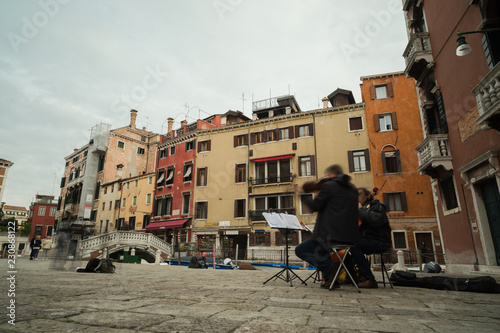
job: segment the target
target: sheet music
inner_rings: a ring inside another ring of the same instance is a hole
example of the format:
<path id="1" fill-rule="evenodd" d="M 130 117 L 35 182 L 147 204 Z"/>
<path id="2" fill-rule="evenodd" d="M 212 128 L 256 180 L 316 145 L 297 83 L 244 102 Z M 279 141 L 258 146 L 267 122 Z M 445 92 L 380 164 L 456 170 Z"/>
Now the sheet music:
<path id="1" fill-rule="evenodd" d="M 271 213 L 263 213 L 263 215 L 266 220 L 271 228 L 282 229 L 303 230 L 302 226 L 295 215 Z"/>
<path id="2" fill-rule="evenodd" d="M 303 229 L 298 219 L 295 215 L 280 213 L 282 214 L 279 214 L 287 226 L 288 229 L 301 230 Z"/>
<path id="3" fill-rule="evenodd" d="M 286 224 L 285 223 L 281 217 L 278 214 L 274 213 L 263 213 L 263 215 L 266 220 L 271 228 L 276 228 L 283 229 L 287 228 Z"/>

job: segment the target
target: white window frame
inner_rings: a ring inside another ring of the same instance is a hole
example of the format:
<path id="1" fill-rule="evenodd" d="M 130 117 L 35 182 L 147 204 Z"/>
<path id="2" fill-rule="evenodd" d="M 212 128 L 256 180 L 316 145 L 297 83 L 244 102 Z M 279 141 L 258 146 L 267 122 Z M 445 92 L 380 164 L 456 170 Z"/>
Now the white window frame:
<path id="1" fill-rule="evenodd" d="M 382 113 L 384 114 L 379 114 L 378 117 L 380 128 L 380 132 L 384 132 L 393 131 L 392 117 L 391 113 Z M 390 128 L 389 129 L 386 127 L 390 126 Z"/>
<path id="2" fill-rule="evenodd" d="M 45 206 L 41 206 L 39 207 L 38 216 L 45 216 L 45 210 L 46 210 Z"/>
<path id="3" fill-rule="evenodd" d="M 353 117 L 349 117 L 348 120 L 348 124 L 349 132 L 356 132 L 363 131 L 364 129 L 364 121 L 362 116 L 357 116 Z M 350 119 L 354 119 L 355 118 L 361 118 L 361 129 L 351 129 L 351 126 Z"/>
<path id="4" fill-rule="evenodd" d="M 368 171 L 367 169 L 367 165 L 366 161 L 367 157 L 365 153 L 365 150 L 353 150 L 352 153 L 354 172 L 364 172 Z M 358 161 L 359 166 L 358 169 L 360 170 L 356 170 L 356 161 Z M 361 166 L 362 162 L 361 164 L 362 159 L 364 163 L 364 170 Z M 361 155 L 354 155 L 357 153 L 361 153 Z"/>
<path id="5" fill-rule="evenodd" d="M 311 136 L 309 128 L 309 124 L 305 124 L 307 125 L 298 125 L 299 127 L 299 134 L 298 138 L 307 137 Z"/>
<path id="6" fill-rule="evenodd" d="M 126 206 L 126 198 L 122 198 L 122 201 L 121 208 L 125 208 Z"/>
<path id="7" fill-rule="evenodd" d="M 313 156 L 311 155 L 307 155 L 305 156 L 299 156 L 299 168 L 302 168 L 303 162 L 302 164 L 302 159 L 305 158 L 309 158 L 309 161 L 304 163 L 306 165 L 306 169 L 310 170 L 308 171 L 310 172 L 303 173 L 305 172 L 300 172 L 301 176 L 299 177 L 309 177 L 313 176 L 312 171 L 313 173 L 312 166 L 312 162 Z"/>
<path id="8" fill-rule="evenodd" d="M 407 247 L 409 246 L 408 241 L 408 235 L 407 230 L 392 230 L 391 233 L 391 237 L 392 243 L 394 250 L 406 250 L 410 249 Z M 394 235 L 394 233 L 404 233 L 405 238 L 406 248 L 395 248 Z"/>
<path id="9" fill-rule="evenodd" d="M 375 91 L 376 99 L 383 99 L 388 98 L 387 89 L 387 84 L 381 84 L 375 86 Z M 382 89 L 383 87 L 383 91 Z M 380 97 L 379 95 L 380 93 Z"/>
<path id="10" fill-rule="evenodd" d="M 50 209 L 49 216 L 55 216 L 57 209 L 56 207 L 51 207 Z"/>

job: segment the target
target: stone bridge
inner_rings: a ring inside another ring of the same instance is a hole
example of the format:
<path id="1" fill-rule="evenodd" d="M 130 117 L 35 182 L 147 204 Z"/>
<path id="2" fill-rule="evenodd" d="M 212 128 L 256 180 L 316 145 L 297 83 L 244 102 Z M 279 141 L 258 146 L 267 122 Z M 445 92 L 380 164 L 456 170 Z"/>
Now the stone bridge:
<path id="1" fill-rule="evenodd" d="M 77 250 L 77 258 L 81 259 L 100 258 L 105 253 L 104 249 L 109 248 L 109 255 L 118 252 L 127 248 L 133 248 L 137 251 L 142 251 L 148 254 L 154 259 L 158 250 L 160 251 L 161 262 L 165 260 L 172 257 L 173 251 L 171 244 L 167 243 L 153 234 L 130 231 L 114 231 L 109 233 L 103 234 L 78 241 Z"/>

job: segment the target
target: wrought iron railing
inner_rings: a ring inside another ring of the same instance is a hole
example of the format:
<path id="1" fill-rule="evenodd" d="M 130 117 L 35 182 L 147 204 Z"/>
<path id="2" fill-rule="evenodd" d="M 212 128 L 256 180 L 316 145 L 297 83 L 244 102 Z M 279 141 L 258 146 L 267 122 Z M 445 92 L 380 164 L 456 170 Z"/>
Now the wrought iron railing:
<path id="1" fill-rule="evenodd" d="M 250 213 L 250 217 L 252 221 L 261 221 L 265 220 L 265 219 L 262 214 L 262 213 L 266 212 L 270 212 L 270 210 L 251 210 Z M 272 212 L 279 213 L 295 214 L 295 208 L 285 208 L 281 209 L 272 209 Z"/>

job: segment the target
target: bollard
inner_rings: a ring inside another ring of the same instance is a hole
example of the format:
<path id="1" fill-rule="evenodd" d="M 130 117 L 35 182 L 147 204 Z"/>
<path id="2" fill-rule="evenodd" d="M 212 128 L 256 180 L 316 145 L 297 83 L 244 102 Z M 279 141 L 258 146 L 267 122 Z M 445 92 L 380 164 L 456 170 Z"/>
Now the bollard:
<path id="1" fill-rule="evenodd" d="M 403 251 L 399 250 L 397 252 L 398 263 L 392 268 L 395 270 L 408 271 L 408 268 L 405 266 L 404 261 L 404 255 Z"/>
<path id="2" fill-rule="evenodd" d="M 135 248 L 132 248 L 130 252 L 131 257 L 132 256 L 135 256 Z"/>
<path id="3" fill-rule="evenodd" d="M 156 251 L 155 261 L 155 265 L 160 265 L 160 256 L 161 254 L 159 250 Z"/>

